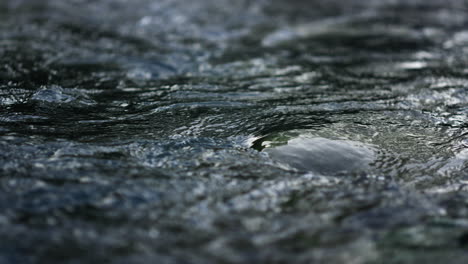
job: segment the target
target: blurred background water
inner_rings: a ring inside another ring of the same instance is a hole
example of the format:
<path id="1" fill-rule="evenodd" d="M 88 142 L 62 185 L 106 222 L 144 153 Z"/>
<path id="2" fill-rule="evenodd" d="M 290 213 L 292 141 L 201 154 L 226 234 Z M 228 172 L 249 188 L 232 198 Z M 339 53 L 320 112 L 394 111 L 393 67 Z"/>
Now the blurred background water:
<path id="1" fill-rule="evenodd" d="M 468 256 L 468 2 L 461 0 L 382 0 L 352 1 L 204 0 L 194 1 L 56 0 L 2 0 L 0 6 L 0 263 L 410 263 L 465 263 Z"/>

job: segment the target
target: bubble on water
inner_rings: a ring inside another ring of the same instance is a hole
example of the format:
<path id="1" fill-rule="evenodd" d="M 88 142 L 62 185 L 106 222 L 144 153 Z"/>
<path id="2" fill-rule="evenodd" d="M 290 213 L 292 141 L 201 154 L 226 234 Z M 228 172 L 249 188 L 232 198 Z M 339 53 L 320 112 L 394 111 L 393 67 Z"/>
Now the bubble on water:
<path id="1" fill-rule="evenodd" d="M 369 169 L 370 165 L 375 158 L 375 149 L 362 143 L 348 140 L 333 140 L 319 137 L 313 138 L 300 136 L 296 138 L 288 140 L 287 144 L 265 149 L 271 158 L 287 164 L 293 168 L 305 171 L 310 171 L 322 174 L 331 175 L 347 172 L 351 172 L 364 171 Z"/>

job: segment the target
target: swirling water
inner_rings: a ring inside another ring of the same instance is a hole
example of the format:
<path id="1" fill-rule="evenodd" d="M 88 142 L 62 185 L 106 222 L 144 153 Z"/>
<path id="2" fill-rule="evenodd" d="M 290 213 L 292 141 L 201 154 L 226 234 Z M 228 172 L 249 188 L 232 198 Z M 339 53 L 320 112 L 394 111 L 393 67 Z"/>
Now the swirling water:
<path id="1" fill-rule="evenodd" d="M 468 6 L 464 0 L 303 1 L 151 0 L 69 0 L 3 0 L 0 9 L 0 263 L 376 263 L 466 263 L 468 242 Z"/>

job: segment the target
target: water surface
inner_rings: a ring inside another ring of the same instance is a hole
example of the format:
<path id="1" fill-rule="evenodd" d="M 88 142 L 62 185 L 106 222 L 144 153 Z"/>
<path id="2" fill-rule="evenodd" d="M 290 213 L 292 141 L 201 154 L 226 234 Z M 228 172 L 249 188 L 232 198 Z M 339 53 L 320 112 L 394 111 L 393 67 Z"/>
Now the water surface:
<path id="1" fill-rule="evenodd" d="M 173 0 L 27 1 L 3 0 L 0 9 L 0 263 L 399 263 L 466 263 L 468 242 L 468 124 L 468 7 L 464 0 L 360 1 L 281 1 Z"/>

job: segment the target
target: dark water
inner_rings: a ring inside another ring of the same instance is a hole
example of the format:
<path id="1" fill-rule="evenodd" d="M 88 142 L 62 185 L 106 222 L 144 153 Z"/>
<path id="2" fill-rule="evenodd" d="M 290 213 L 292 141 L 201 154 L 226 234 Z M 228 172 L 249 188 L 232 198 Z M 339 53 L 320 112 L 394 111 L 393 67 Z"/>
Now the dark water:
<path id="1" fill-rule="evenodd" d="M 0 9 L 0 263 L 346 263 L 467 263 L 468 251 L 468 3 L 462 0 L 436 1 L 359 1 L 202 0 L 198 1 L 50 0 L 1 0 Z"/>

